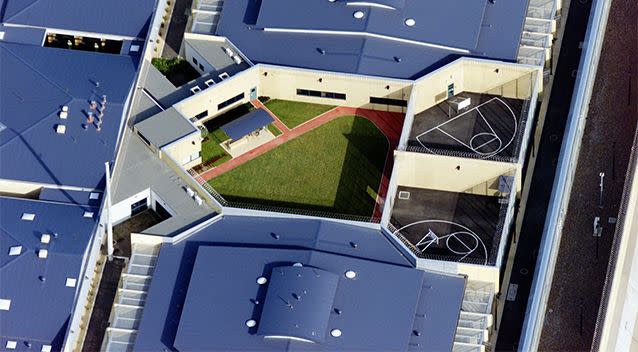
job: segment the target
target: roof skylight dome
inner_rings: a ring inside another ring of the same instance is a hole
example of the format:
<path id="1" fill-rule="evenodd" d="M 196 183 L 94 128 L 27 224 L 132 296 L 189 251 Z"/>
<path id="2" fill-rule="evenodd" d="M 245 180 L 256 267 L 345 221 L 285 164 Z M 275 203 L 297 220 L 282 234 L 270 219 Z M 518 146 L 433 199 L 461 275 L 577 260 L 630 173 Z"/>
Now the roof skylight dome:
<path id="1" fill-rule="evenodd" d="M 353 17 L 356 19 L 362 19 L 365 15 L 366 14 L 362 11 L 360 10 L 353 12 Z"/>
<path id="2" fill-rule="evenodd" d="M 267 283 L 267 278 L 266 278 L 262 276 L 262 277 L 257 278 L 256 282 L 260 285 L 263 285 Z"/>
<path id="3" fill-rule="evenodd" d="M 415 26 L 416 22 L 414 18 L 407 18 L 406 20 L 405 18 L 404 24 L 409 27 Z"/>

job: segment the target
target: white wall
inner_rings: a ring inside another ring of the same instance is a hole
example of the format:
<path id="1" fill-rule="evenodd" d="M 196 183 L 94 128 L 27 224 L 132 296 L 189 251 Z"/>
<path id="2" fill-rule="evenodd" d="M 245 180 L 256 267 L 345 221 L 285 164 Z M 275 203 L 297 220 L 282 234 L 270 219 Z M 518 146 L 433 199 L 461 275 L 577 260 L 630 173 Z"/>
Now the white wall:
<path id="1" fill-rule="evenodd" d="M 118 203 L 111 206 L 112 222 L 113 224 L 117 224 L 126 220 L 131 217 L 131 206 L 132 204 L 145 198 L 147 198 L 147 204 L 150 204 L 150 189 L 146 189 Z"/>

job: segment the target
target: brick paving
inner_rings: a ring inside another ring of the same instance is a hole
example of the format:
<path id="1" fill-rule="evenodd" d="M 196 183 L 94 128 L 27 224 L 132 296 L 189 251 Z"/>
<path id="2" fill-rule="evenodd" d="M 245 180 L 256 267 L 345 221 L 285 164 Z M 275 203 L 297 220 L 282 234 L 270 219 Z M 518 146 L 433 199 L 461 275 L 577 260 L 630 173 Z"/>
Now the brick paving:
<path id="1" fill-rule="evenodd" d="M 543 330 L 540 341 L 539 351 L 586 351 L 590 350 L 614 233 L 615 224 L 610 224 L 608 218 L 617 216 L 638 114 L 636 98 L 638 86 L 637 59 L 638 31 L 635 24 L 638 13 L 638 3 L 634 0 L 613 0 L 586 125 L 570 201 L 566 218 Z M 593 223 L 595 215 L 601 217 L 602 238 L 593 237 Z M 600 172 L 605 172 L 602 209 L 599 205 L 599 194 Z"/>
<path id="2" fill-rule="evenodd" d="M 393 153 L 399 142 L 404 119 L 404 113 L 387 112 L 367 109 L 344 107 L 336 107 L 292 129 L 290 129 L 258 100 L 253 100 L 252 104 L 256 107 L 265 109 L 275 120 L 274 124 L 282 131 L 282 135 L 248 152 L 230 160 L 217 167 L 205 171 L 200 174 L 202 180 L 208 181 L 241 165 L 281 145 L 339 117 L 355 115 L 368 119 L 388 138 L 389 147 L 381 181 L 377 194 L 377 199 L 373 215 L 375 217 L 380 217 L 388 187 L 393 164 Z"/>

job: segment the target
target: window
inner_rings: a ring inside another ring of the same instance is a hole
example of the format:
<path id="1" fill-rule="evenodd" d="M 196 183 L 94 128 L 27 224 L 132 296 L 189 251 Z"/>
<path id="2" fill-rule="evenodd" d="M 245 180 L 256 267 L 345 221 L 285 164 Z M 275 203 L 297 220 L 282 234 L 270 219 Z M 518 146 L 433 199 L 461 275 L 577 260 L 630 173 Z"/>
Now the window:
<path id="1" fill-rule="evenodd" d="M 333 99 L 346 100 L 346 94 L 342 93 L 331 92 L 327 92 L 311 90 L 301 89 L 296 89 L 297 95 L 324 98 Z"/>
<path id="2" fill-rule="evenodd" d="M 454 83 L 452 83 L 448 85 L 447 90 L 447 94 L 448 98 L 450 98 L 454 96 Z"/>
<path id="3" fill-rule="evenodd" d="M 406 100 L 394 99 L 384 98 L 374 97 L 370 97 L 370 103 L 375 104 L 389 105 L 396 106 L 406 107 L 407 106 L 407 102 Z"/>
<path id="4" fill-rule="evenodd" d="M 195 65 L 199 64 L 198 63 L 197 59 L 194 57 L 193 56 L 192 60 Z"/>
<path id="5" fill-rule="evenodd" d="M 218 105 L 218 110 L 220 110 L 231 105 L 236 102 L 237 102 L 241 100 L 245 97 L 245 94 L 242 92 L 236 96 L 225 101 L 219 104 Z"/>
<path id="6" fill-rule="evenodd" d="M 193 119 L 196 121 L 207 117 L 208 115 L 208 110 L 206 110 L 194 116 Z M 192 119 L 191 121 L 193 121 Z"/>
<path id="7" fill-rule="evenodd" d="M 204 71 L 204 67 L 201 63 L 198 65 L 201 70 Z"/>

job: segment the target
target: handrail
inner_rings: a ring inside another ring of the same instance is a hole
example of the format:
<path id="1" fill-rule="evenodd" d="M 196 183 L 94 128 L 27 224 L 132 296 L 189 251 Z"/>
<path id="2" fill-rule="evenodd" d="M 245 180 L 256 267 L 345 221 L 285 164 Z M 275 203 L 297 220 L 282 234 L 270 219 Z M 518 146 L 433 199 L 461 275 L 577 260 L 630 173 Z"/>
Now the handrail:
<path id="1" fill-rule="evenodd" d="M 611 0 L 594 0 L 584 41 L 583 53 L 581 57 L 565 134 L 561 147 L 557 169 L 542 237 L 539 258 L 537 262 L 519 346 L 520 351 L 537 351 L 543 326 L 545 313 L 550 291 L 566 213 L 568 205 L 587 115 L 603 41 Z"/>

